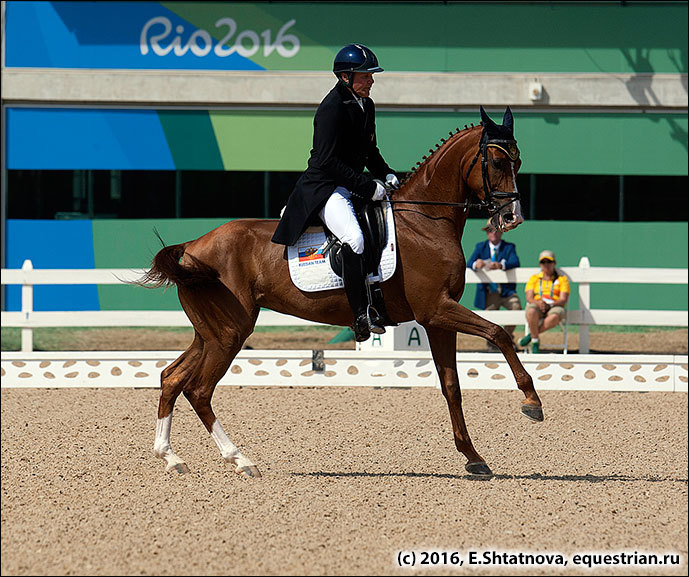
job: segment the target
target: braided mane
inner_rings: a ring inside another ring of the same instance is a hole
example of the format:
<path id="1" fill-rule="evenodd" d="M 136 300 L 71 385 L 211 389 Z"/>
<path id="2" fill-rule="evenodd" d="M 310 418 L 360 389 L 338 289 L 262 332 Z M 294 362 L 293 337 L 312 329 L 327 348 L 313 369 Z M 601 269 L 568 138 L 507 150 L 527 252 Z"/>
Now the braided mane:
<path id="1" fill-rule="evenodd" d="M 423 167 L 434 157 L 435 153 L 442 149 L 454 139 L 468 130 L 475 128 L 473 123 L 470 125 L 465 125 L 463 129 L 457 128 L 454 132 L 450 130 L 449 134 L 450 138 L 447 139 L 443 138 L 440 139 L 440 143 L 436 143 L 434 148 L 429 149 L 429 155 L 424 155 L 421 161 L 417 161 L 415 166 L 412 167 L 411 170 L 400 183 L 400 187 L 404 185 Z"/>

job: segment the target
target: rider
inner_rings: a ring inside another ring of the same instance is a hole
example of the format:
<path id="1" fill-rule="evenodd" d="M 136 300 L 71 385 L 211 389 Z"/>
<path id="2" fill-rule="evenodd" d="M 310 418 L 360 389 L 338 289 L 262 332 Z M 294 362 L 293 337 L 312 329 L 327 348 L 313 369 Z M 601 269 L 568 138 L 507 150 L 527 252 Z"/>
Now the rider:
<path id="1" fill-rule="evenodd" d="M 356 340 L 360 342 L 368 339 L 371 332 L 380 334 L 386 332 L 379 320 L 369 318 L 363 254 L 364 250 L 364 238 L 354 211 L 367 202 L 380 200 L 385 196 L 386 190 L 382 180 L 393 189 L 399 186 L 398 178 L 384 160 L 377 147 L 375 122 L 375 105 L 369 97 L 374 73 L 383 71 L 374 53 L 363 44 L 350 44 L 340 50 L 334 60 L 333 71 L 339 81 L 318 106 L 314 120 L 313 146 L 306 170 L 296 183 L 272 240 L 277 244 L 294 245 L 308 225 L 319 224 L 318 219 L 342 242 L 343 280 L 346 294 L 355 319 L 353 326 Z M 373 177 L 362 174 L 366 166 Z"/>

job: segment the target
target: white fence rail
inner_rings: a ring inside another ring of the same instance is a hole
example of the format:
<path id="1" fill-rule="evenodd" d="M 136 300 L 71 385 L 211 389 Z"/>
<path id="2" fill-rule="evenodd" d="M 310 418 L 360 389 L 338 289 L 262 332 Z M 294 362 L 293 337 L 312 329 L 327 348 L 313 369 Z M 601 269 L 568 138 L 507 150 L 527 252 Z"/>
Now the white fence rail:
<path id="1" fill-rule="evenodd" d="M 184 311 L 33 311 L 33 289 L 34 285 L 119 284 L 140 278 L 145 271 L 128 269 L 33 269 L 31 261 L 27 260 L 21 269 L 2 269 L 2 285 L 22 285 L 21 312 L 1 312 L 2 327 L 18 327 L 22 329 L 22 352 L 33 351 L 33 328 L 44 327 L 164 326 L 190 326 Z M 637 284 L 688 284 L 688 269 L 591 267 L 587 257 L 582 257 L 578 267 L 558 267 L 571 281 L 578 284 L 579 310 L 568 309 L 567 323 L 579 325 L 579 353 L 589 353 L 589 325 L 688 326 L 688 311 L 664 310 L 631 310 L 591 309 L 591 283 Z M 527 267 L 504 271 L 476 272 L 468 270 L 466 274 L 467 285 L 489 282 L 503 283 L 507 282 L 524 283 L 540 269 Z M 268 310 L 261 310 L 257 324 L 263 326 L 294 326 L 319 324 Z M 475 311 L 483 317 L 500 324 L 524 324 L 524 311 Z"/>

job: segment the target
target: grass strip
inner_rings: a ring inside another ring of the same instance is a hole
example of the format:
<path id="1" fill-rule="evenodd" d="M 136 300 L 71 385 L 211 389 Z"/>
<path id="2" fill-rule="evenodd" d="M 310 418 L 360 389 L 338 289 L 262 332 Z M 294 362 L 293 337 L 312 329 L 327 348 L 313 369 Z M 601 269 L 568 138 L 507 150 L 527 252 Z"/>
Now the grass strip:
<path id="1" fill-rule="evenodd" d="M 193 329 L 189 327 L 48 327 L 34 329 L 33 334 L 34 350 L 45 351 L 80 350 L 79 345 L 87 342 L 91 339 L 103 338 L 103 335 L 114 335 L 113 331 L 142 331 L 155 332 L 161 334 L 191 334 Z M 659 327 L 637 326 L 603 325 L 594 325 L 589 328 L 592 333 L 658 333 L 668 331 L 682 330 L 682 327 Z M 338 327 L 324 325 L 320 326 L 292 326 L 278 327 L 260 326 L 255 329 L 255 333 L 286 333 L 295 335 L 300 333 L 329 332 L 342 329 Z M 21 347 L 21 329 L 12 327 L 1 328 L 1 351 L 19 351 Z M 569 327 L 570 334 L 579 332 L 579 325 L 574 325 Z"/>

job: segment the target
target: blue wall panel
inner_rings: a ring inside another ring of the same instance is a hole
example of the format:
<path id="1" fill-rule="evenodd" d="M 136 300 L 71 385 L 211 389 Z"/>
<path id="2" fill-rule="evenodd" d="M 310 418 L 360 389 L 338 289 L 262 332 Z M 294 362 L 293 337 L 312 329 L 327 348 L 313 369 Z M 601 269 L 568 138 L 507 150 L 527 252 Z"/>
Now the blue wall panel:
<path id="1" fill-rule="evenodd" d="M 94 258 L 92 224 L 91 220 L 67 221 L 23 220 L 7 220 L 7 268 L 21 268 L 25 259 L 30 259 L 35 269 L 55 269 L 94 268 Z M 34 287 L 34 311 L 90 310 L 100 310 L 97 285 L 41 285 Z M 7 311 L 21 311 L 21 286 L 11 284 L 7 289 Z"/>
<path id="2" fill-rule="evenodd" d="M 201 58 L 188 49 L 184 54 L 165 58 L 156 55 L 149 46 L 148 37 L 165 36 L 165 40 L 160 42 L 165 50 L 170 48 L 178 30 L 184 30 L 185 42 L 198 28 L 157 2 L 44 2 L 8 1 L 6 5 L 6 67 L 19 67 L 127 69 L 173 69 L 262 70 L 262 66 L 236 53 L 221 57 L 213 51 Z M 166 35 L 163 23 L 150 24 L 150 31 L 144 43 L 146 54 L 142 53 L 141 38 L 147 22 L 163 19 L 170 28 Z M 199 45 L 203 50 L 207 45 L 201 40 Z M 219 43 L 214 39 L 210 39 L 214 47 Z"/>
<path id="3" fill-rule="evenodd" d="M 7 112 L 8 123 L 7 138 L 7 160 L 9 169 L 68 169 L 175 170 L 175 165 L 158 114 L 153 110 L 57 109 L 48 108 L 9 108 Z"/>

